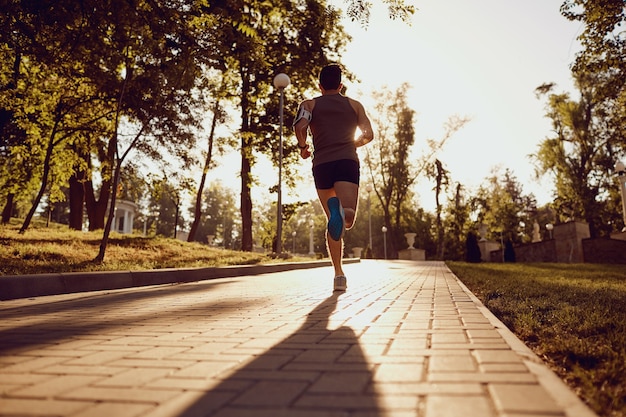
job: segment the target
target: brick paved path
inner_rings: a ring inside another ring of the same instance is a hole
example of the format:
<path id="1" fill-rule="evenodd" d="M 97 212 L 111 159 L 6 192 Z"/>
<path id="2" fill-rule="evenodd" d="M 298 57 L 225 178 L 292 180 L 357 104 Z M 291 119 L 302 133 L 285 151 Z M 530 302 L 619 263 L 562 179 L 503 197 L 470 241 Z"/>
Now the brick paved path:
<path id="1" fill-rule="evenodd" d="M 46 297 L 0 302 L 0 415 L 34 415 L 124 417 L 128 416 L 311 417 L 359 416 L 364 417 L 397 416 L 435 417 L 480 416 L 491 417 L 594 416 L 590 411 L 471 295 L 442 262 L 364 261 L 346 266 L 349 287 L 347 294 L 333 294 L 330 267 L 155 287 Z"/>

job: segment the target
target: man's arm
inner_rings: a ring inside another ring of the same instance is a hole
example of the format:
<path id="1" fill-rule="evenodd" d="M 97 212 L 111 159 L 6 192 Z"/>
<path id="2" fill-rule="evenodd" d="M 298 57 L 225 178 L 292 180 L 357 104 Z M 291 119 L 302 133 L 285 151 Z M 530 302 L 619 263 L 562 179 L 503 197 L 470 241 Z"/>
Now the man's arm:
<path id="1" fill-rule="evenodd" d="M 367 115 L 363 106 L 360 102 L 352 99 L 350 99 L 352 106 L 357 114 L 357 125 L 361 133 L 359 137 L 355 140 L 356 147 L 359 147 L 365 145 L 373 140 L 374 136 L 373 130 L 370 119 Z"/>
<path id="2" fill-rule="evenodd" d="M 300 104 L 295 120 L 294 118 L 293 129 L 298 142 L 298 147 L 300 150 L 301 157 L 305 159 L 311 155 L 307 141 L 308 135 L 308 128 L 312 115 L 314 104 L 314 100 L 306 100 Z"/>

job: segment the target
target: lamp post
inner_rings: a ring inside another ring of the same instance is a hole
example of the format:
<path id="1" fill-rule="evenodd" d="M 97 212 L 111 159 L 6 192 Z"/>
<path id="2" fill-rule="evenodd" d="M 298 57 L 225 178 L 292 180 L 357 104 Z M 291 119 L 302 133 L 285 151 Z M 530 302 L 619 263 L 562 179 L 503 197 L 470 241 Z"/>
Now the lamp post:
<path id="1" fill-rule="evenodd" d="M 276 253 L 278 254 L 282 253 L 282 175 L 283 143 L 283 114 L 284 90 L 290 83 L 289 77 L 283 73 L 279 73 L 274 77 L 273 82 L 274 86 L 279 89 L 280 93 L 279 114 L 279 167 L 277 197 L 277 232 Z"/>
<path id="2" fill-rule="evenodd" d="M 553 235 L 552 235 L 554 227 L 555 226 L 551 223 L 549 223 L 545 226 L 549 233 L 550 240 L 554 239 L 553 238 Z"/>
<path id="3" fill-rule="evenodd" d="M 370 195 L 373 190 L 373 188 L 371 184 L 367 184 L 366 186 L 366 190 L 368 194 L 367 205 L 368 212 L 369 238 L 369 247 L 370 255 L 372 252 L 372 237 L 371 216 L 371 204 Z"/>
<path id="4" fill-rule="evenodd" d="M 294 230 L 292 233 L 292 254 L 295 254 L 295 250 L 296 238 L 297 232 Z"/>
<path id="5" fill-rule="evenodd" d="M 314 254 L 315 256 L 314 245 L 314 238 L 313 234 L 314 230 L 314 221 L 312 218 L 309 222 L 309 255 L 313 256 Z"/>
<path id="6" fill-rule="evenodd" d="M 386 226 L 382 226 L 381 230 L 383 234 L 384 246 L 384 258 L 386 261 L 387 257 L 387 253 L 386 236 L 387 230 L 388 230 Z"/>
<path id="7" fill-rule="evenodd" d="M 618 161 L 615 165 L 615 170 L 619 180 L 622 201 L 622 205 L 624 226 L 621 232 L 626 232 L 626 167 L 622 161 Z"/>

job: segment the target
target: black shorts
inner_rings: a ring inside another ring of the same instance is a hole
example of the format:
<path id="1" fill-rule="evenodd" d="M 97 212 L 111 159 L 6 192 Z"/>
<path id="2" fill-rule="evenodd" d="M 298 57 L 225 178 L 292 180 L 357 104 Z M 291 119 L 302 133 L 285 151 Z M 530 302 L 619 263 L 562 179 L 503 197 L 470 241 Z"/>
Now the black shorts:
<path id="1" fill-rule="evenodd" d="M 316 189 L 329 189 L 334 187 L 335 182 L 342 181 L 350 182 L 358 185 L 359 183 L 360 175 L 359 162 L 351 159 L 343 159 L 341 160 L 333 161 L 314 166 L 313 169 L 313 175 Z"/>

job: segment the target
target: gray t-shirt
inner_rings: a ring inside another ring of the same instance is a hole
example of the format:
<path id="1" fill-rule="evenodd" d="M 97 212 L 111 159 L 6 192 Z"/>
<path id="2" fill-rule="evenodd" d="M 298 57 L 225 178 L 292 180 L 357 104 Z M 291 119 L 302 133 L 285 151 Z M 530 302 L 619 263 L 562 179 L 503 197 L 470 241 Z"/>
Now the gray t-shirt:
<path id="1" fill-rule="evenodd" d="M 312 134 L 314 151 L 313 156 L 313 166 L 324 163 L 344 159 L 358 160 L 354 138 L 358 123 L 358 117 L 348 98 L 340 94 L 333 94 L 316 97 L 311 120 L 309 126 Z"/>

